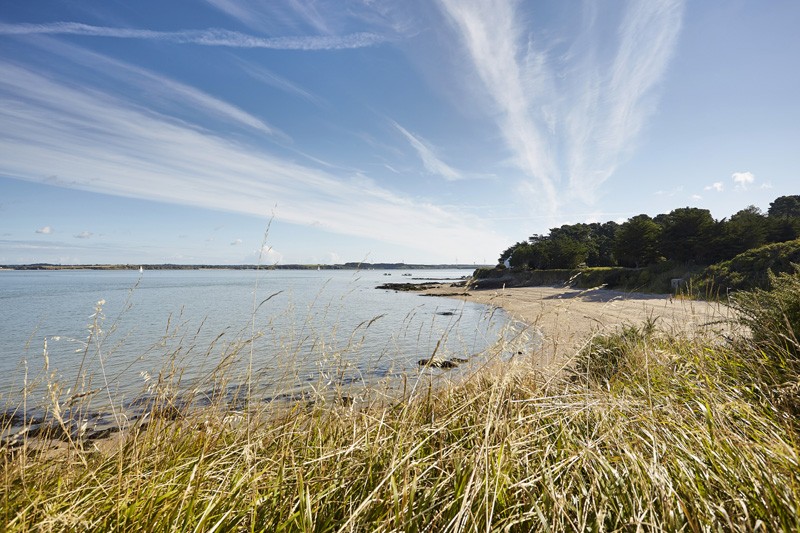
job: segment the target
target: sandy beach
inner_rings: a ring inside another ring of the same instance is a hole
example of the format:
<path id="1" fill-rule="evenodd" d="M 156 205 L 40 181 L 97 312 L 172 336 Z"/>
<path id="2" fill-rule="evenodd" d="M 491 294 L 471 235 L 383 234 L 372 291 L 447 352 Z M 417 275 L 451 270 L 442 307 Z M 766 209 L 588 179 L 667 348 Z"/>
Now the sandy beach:
<path id="1" fill-rule="evenodd" d="M 594 335 L 610 331 L 621 325 L 642 325 L 647 319 L 656 320 L 656 327 L 661 331 L 690 335 L 720 335 L 730 328 L 731 309 L 719 303 L 672 298 L 668 295 L 632 293 L 601 289 L 585 290 L 555 287 L 532 287 L 479 290 L 442 286 L 423 291 L 425 295 L 450 297 L 501 308 L 514 318 L 540 330 L 543 340 L 540 353 L 535 355 L 539 364 L 545 366 L 562 365 Z"/>

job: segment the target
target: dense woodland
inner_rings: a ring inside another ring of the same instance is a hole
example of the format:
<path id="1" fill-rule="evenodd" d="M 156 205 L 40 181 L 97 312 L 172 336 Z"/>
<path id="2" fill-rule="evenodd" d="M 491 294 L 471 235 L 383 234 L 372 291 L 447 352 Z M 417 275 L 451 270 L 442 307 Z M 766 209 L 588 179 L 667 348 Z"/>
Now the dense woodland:
<path id="1" fill-rule="evenodd" d="M 800 238 L 800 195 L 778 197 L 770 205 L 766 214 L 752 204 L 726 219 L 715 220 L 708 209 L 685 207 L 652 217 L 642 213 L 621 224 L 614 222 L 564 225 L 550 230 L 546 235 L 533 235 L 526 241 L 516 243 L 502 253 L 499 261 L 515 268 L 542 269 L 573 269 L 580 266 L 597 267 L 644 267 L 665 261 L 688 264 L 709 265 L 731 259 L 741 253 L 767 244 L 791 241 Z"/>

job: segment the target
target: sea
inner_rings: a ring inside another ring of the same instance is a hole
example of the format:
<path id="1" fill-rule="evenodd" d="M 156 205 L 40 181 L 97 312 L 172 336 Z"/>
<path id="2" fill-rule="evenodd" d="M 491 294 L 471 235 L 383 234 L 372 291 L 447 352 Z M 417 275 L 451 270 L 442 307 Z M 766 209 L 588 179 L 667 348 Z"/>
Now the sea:
<path id="1" fill-rule="evenodd" d="M 186 270 L 146 270 L 142 271 L 112 270 L 0 271 L 0 408 L 17 409 L 24 404 L 28 410 L 91 396 L 95 404 L 132 404 L 157 391 L 203 391 L 206 395 L 232 394 L 246 382 L 249 396 L 266 400 L 299 398 L 319 390 L 370 385 L 393 387 L 426 370 L 418 361 L 432 358 L 466 363 L 478 357 L 507 333 L 510 319 L 502 310 L 459 300 L 375 288 L 385 282 L 457 282 L 472 274 L 471 270 Z"/>

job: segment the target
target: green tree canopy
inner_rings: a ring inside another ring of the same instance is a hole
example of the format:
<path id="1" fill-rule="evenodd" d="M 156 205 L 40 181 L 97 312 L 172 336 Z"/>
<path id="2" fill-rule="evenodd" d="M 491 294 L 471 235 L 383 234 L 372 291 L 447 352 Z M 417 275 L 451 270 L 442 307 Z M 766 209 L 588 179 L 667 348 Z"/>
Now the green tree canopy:
<path id="1" fill-rule="evenodd" d="M 634 267 L 641 267 L 655 262 L 660 255 L 658 249 L 661 231 L 661 227 L 652 218 L 645 214 L 640 214 L 630 219 L 618 228 L 614 241 L 614 255 L 621 266 Z"/>
<path id="2" fill-rule="evenodd" d="M 779 197 L 770 204 L 768 216 L 753 204 L 726 219 L 715 221 L 709 210 L 689 207 L 676 209 L 667 214 L 659 214 L 652 218 L 645 214 L 634 216 L 621 225 L 614 222 L 566 224 L 550 230 L 547 234 L 534 234 L 526 241 L 518 242 L 507 249 L 500 255 L 500 264 L 509 259 L 510 265 L 516 268 L 549 269 L 570 269 L 585 264 L 589 266 L 613 266 L 642 267 L 656 262 L 663 258 L 674 261 L 707 264 L 729 259 L 743 252 L 770 243 L 782 242 L 800 238 L 800 195 Z"/>
<path id="3" fill-rule="evenodd" d="M 768 217 L 777 217 L 800 218 L 800 195 L 792 195 L 790 196 L 782 196 L 777 198 L 772 202 L 770 204 L 768 211 Z"/>
<path id="4" fill-rule="evenodd" d="M 702 263 L 708 260 L 714 249 L 710 246 L 715 226 L 715 222 L 709 210 L 697 208 L 686 207 L 673 210 L 663 218 L 663 227 L 661 237 L 661 251 L 667 259 L 683 262 L 695 262 Z"/>
<path id="5" fill-rule="evenodd" d="M 602 224 L 598 223 L 589 224 L 590 238 L 592 245 L 589 249 L 588 256 L 586 260 L 587 264 L 592 267 L 599 266 L 612 266 L 616 265 L 616 260 L 614 255 L 615 237 L 620 225 L 612 221 L 610 221 Z"/>
<path id="6" fill-rule="evenodd" d="M 766 216 L 755 206 L 751 205 L 739 211 L 726 220 L 719 222 L 716 243 L 714 260 L 727 260 L 747 250 L 764 245 L 767 241 L 769 226 Z"/>

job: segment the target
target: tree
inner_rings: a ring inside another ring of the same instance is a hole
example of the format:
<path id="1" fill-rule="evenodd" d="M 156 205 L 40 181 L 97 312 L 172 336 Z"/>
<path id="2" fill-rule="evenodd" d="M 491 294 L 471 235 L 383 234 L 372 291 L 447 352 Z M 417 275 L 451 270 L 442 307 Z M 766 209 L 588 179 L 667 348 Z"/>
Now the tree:
<path id="1" fill-rule="evenodd" d="M 614 252 L 615 242 L 615 237 L 620 225 L 612 220 L 603 224 L 595 223 L 589 224 L 590 234 L 590 238 L 592 245 L 589 249 L 589 253 L 586 261 L 589 267 L 600 266 L 612 266 L 616 265 L 616 260 Z"/>
<path id="2" fill-rule="evenodd" d="M 593 246 L 590 237 L 590 227 L 585 224 L 573 224 L 551 229 L 546 247 L 550 265 L 545 268 L 559 268 L 570 269 L 575 268 L 586 261 Z"/>
<path id="3" fill-rule="evenodd" d="M 777 198 L 772 202 L 770 204 L 768 211 L 768 216 L 772 218 L 786 217 L 787 218 L 800 218 L 800 195 L 793 195 L 789 196 L 782 196 Z"/>
<path id="4" fill-rule="evenodd" d="M 784 242 L 796 239 L 800 236 L 800 195 L 795 195 L 791 196 L 782 196 L 774 200 L 770 205 L 768 212 L 768 216 L 770 225 L 767 237 L 768 241 L 773 243 Z"/>
<path id="5" fill-rule="evenodd" d="M 719 223 L 714 244 L 714 262 L 729 259 L 747 250 L 761 246 L 766 243 L 769 226 L 767 217 L 756 206 L 752 205 L 733 214 L 728 220 L 724 220 Z"/>
<path id="6" fill-rule="evenodd" d="M 504 251 L 499 258 L 499 264 L 504 264 L 507 259 L 513 269 L 527 266 L 532 252 L 530 244 L 524 241 L 521 241 L 511 246 Z"/>
<path id="7" fill-rule="evenodd" d="M 646 214 L 640 214 L 623 223 L 616 232 L 614 243 L 614 255 L 621 266 L 634 267 L 641 267 L 656 262 L 660 256 L 658 247 L 661 231 L 661 227 Z"/>
<path id="8" fill-rule="evenodd" d="M 558 236 L 560 237 L 548 239 L 546 247 L 549 264 L 547 268 L 566 269 L 573 269 L 586 262 L 588 254 L 588 248 L 586 244 L 570 237 Z"/>
<path id="9" fill-rule="evenodd" d="M 663 218 L 663 227 L 661 237 L 661 251 L 667 259 L 683 262 L 707 263 L 711 258 L 713 249 L 710 245 L 715 225 L 715 221 L 707 209 L 686 207 L 673 210 Z"/>

